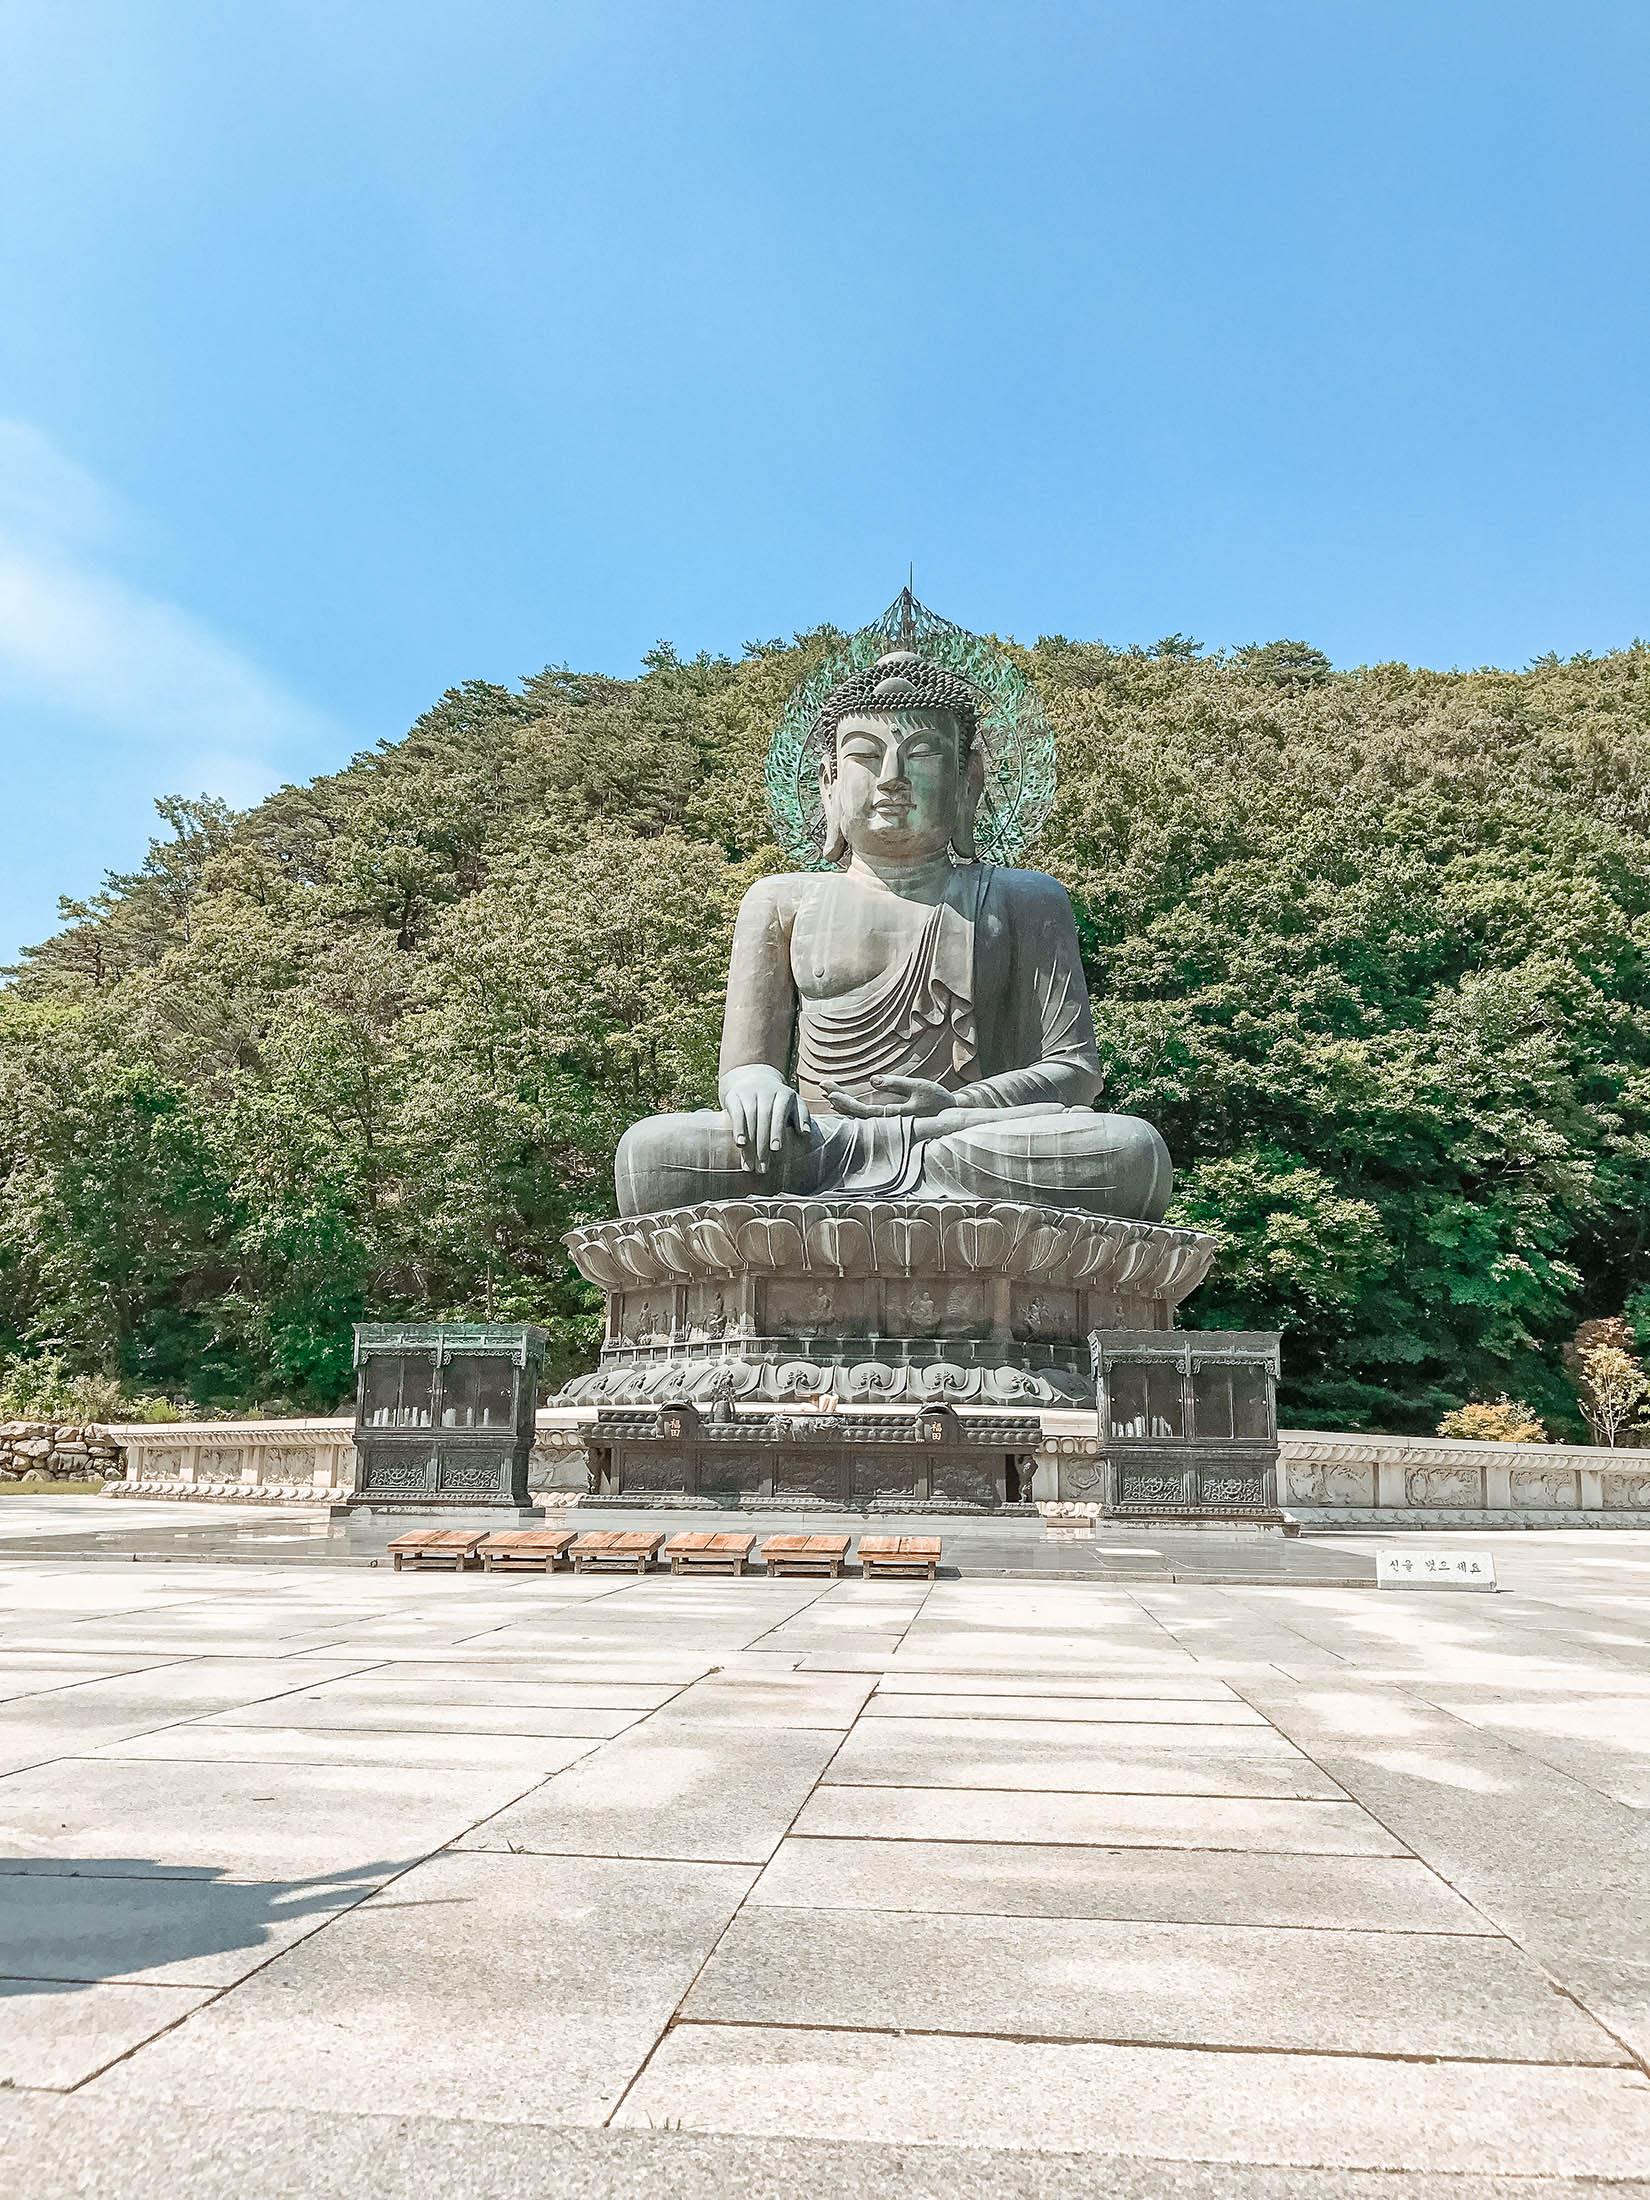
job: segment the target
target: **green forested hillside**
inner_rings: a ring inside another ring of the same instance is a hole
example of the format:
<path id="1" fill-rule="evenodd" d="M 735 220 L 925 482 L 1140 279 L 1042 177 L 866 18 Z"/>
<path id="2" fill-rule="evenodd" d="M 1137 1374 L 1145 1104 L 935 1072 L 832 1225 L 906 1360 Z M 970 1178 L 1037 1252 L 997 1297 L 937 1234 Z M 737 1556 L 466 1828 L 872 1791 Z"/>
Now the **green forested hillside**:
<path id="1" fill-rule="evenodd" d="M 0 1353 L 61 1349 L 73 1364 L 209 1405 L 331 1405 L 347 1387 L 351 1322 L 364 1315 L 492 1313 L 547 1322 L 564 1367 L 593 1350 L 596 1307 L 558 1242 L 571 1221 L 608 1210 L 615 1139 L 643 1111 L 710 1102 L 730 919 L 749 878 L 781 863 L 762 822 L 760 760 L 782 696 L 832 638 L 822 633 L 730 663 L 657 651 L 637 682 L 548 671 L 514 692 L 474 682 L 449 692 L 405 737 L 238 817 L 208 803 L 172 802 L 146 865 L 67 917 L 0 995 Z M 1447 1406 L 1509 1390 L 1561 1420 L 1574 1412 L 1558 1349 L 1580 1318 L 1650 1301 L 1650 647 L 1511 673 L 1444 674 L 1389 665 L 1339 675 L 1300 644 L 1201 659 L 1177 637 L 1146 653 L 1046 639 L 1023 654 L 1061 730 L 1062 795 L 1048 831 L 1027 858 L 1059 875 L 1077 904 L 1106 1076 L 1102 1105 L 1146 1113 L 1164 1129 L 1180 1173 L 1175 1216 L 1225 1233 L 1221 1268 L 1185 1311 L 1203 1325 L 1284 1328 L 1289 1417 L 1318 1425 L 1430 1428 Z"/>

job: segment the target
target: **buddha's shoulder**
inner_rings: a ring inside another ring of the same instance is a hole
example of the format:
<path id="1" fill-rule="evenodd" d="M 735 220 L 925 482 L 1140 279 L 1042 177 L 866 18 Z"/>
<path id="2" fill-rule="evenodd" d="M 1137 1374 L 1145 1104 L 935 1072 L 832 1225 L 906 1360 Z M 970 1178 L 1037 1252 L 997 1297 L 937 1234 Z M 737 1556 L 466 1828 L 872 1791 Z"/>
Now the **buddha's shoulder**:
<path id="1" fill-rule="evenodd" d="M 741 916 L 792 918 L 806 894 L 817 885 L 819 874 L 801 873 L 776 873 L 759 878 L 746 890 L 741 902 Z"/>
<path id="2" fill-rule="evenodd" d="M 991 865 L 987 892 L 1001 906 L 1029 913 L 1033 911 L 1056 912 L 1070 910 L 1068 891 L 1059 880 L 1038 870 Z"/>

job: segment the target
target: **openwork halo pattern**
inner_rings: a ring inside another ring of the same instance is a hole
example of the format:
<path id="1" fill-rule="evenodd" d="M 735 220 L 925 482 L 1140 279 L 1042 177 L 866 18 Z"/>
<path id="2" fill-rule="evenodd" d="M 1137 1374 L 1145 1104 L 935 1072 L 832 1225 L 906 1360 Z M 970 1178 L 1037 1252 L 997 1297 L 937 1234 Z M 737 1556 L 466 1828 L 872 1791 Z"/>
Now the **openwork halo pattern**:
<path id="1" fill-rule="evenodd" d="M 789 695 L 769 746 L 765 776 L 769 814 L 775 836 L 798 869 L 824 869 L 825 824 L 818 782 L 819 754 L 812 727 L 825 698 L 840 681 L 868 669 L 890 649 L 908 648 L 968 680 L 980 696 L 979 744 L 985 765 L 984 788 L 976 815 L 975 842 L 980 858 L 1011 865 L 1040 830 L 1053 803 L 1057 783 L 1055 734 L 1040 696 L 1009 656 L 989 639 L 974 635 L 929 611 L 906 589 L 877 621 L 852 636 Z"/>

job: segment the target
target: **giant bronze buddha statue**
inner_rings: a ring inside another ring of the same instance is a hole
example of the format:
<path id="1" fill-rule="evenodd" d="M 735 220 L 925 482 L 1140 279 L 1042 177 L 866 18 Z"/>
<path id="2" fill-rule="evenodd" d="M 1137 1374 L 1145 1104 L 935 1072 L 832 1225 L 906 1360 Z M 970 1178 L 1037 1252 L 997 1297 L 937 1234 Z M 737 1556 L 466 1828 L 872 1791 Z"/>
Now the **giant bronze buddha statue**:
<path id="1" fill-rule="evenodd" d="M 735 929 L 722 1040 L 718 1110 L 651 1117 L 626 1132 L 615 1163 L 620 1214 L 647 1215 L 710 1201 L 781 1196 L 1011 1202 L 1156 1223 L 1163 1217 L 1173 1180 L 1165 1143 L 1146 1120 L 1092 1110 L 1101 1077 L 1070 899 L 1053 877 L 981 859 L 974 830 L 984 773 L 980 691 L 965 677 L 902 647 L 836 683 L 817 710 L 806 750 L 816 760 L 823 827 L 822 869 L 762 878 L 746 894 Z"/>

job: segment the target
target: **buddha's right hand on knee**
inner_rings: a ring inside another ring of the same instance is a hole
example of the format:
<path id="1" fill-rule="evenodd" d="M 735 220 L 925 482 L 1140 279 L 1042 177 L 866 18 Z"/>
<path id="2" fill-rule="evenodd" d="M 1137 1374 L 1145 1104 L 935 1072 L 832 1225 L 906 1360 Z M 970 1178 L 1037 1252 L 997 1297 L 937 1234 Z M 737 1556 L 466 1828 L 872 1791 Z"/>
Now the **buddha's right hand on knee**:
<path id="1" fill-rule="evenodd" d="M 745 1169 L 764 1173 L 783 1149 L 787 1132 L 792 1129 L 806 1137 L 811 1131 L 813 1121 L 801 1096 L 770 1065 L 762 1064 L 738 1068 L 721 1079 L 720 1098 Z"/>

